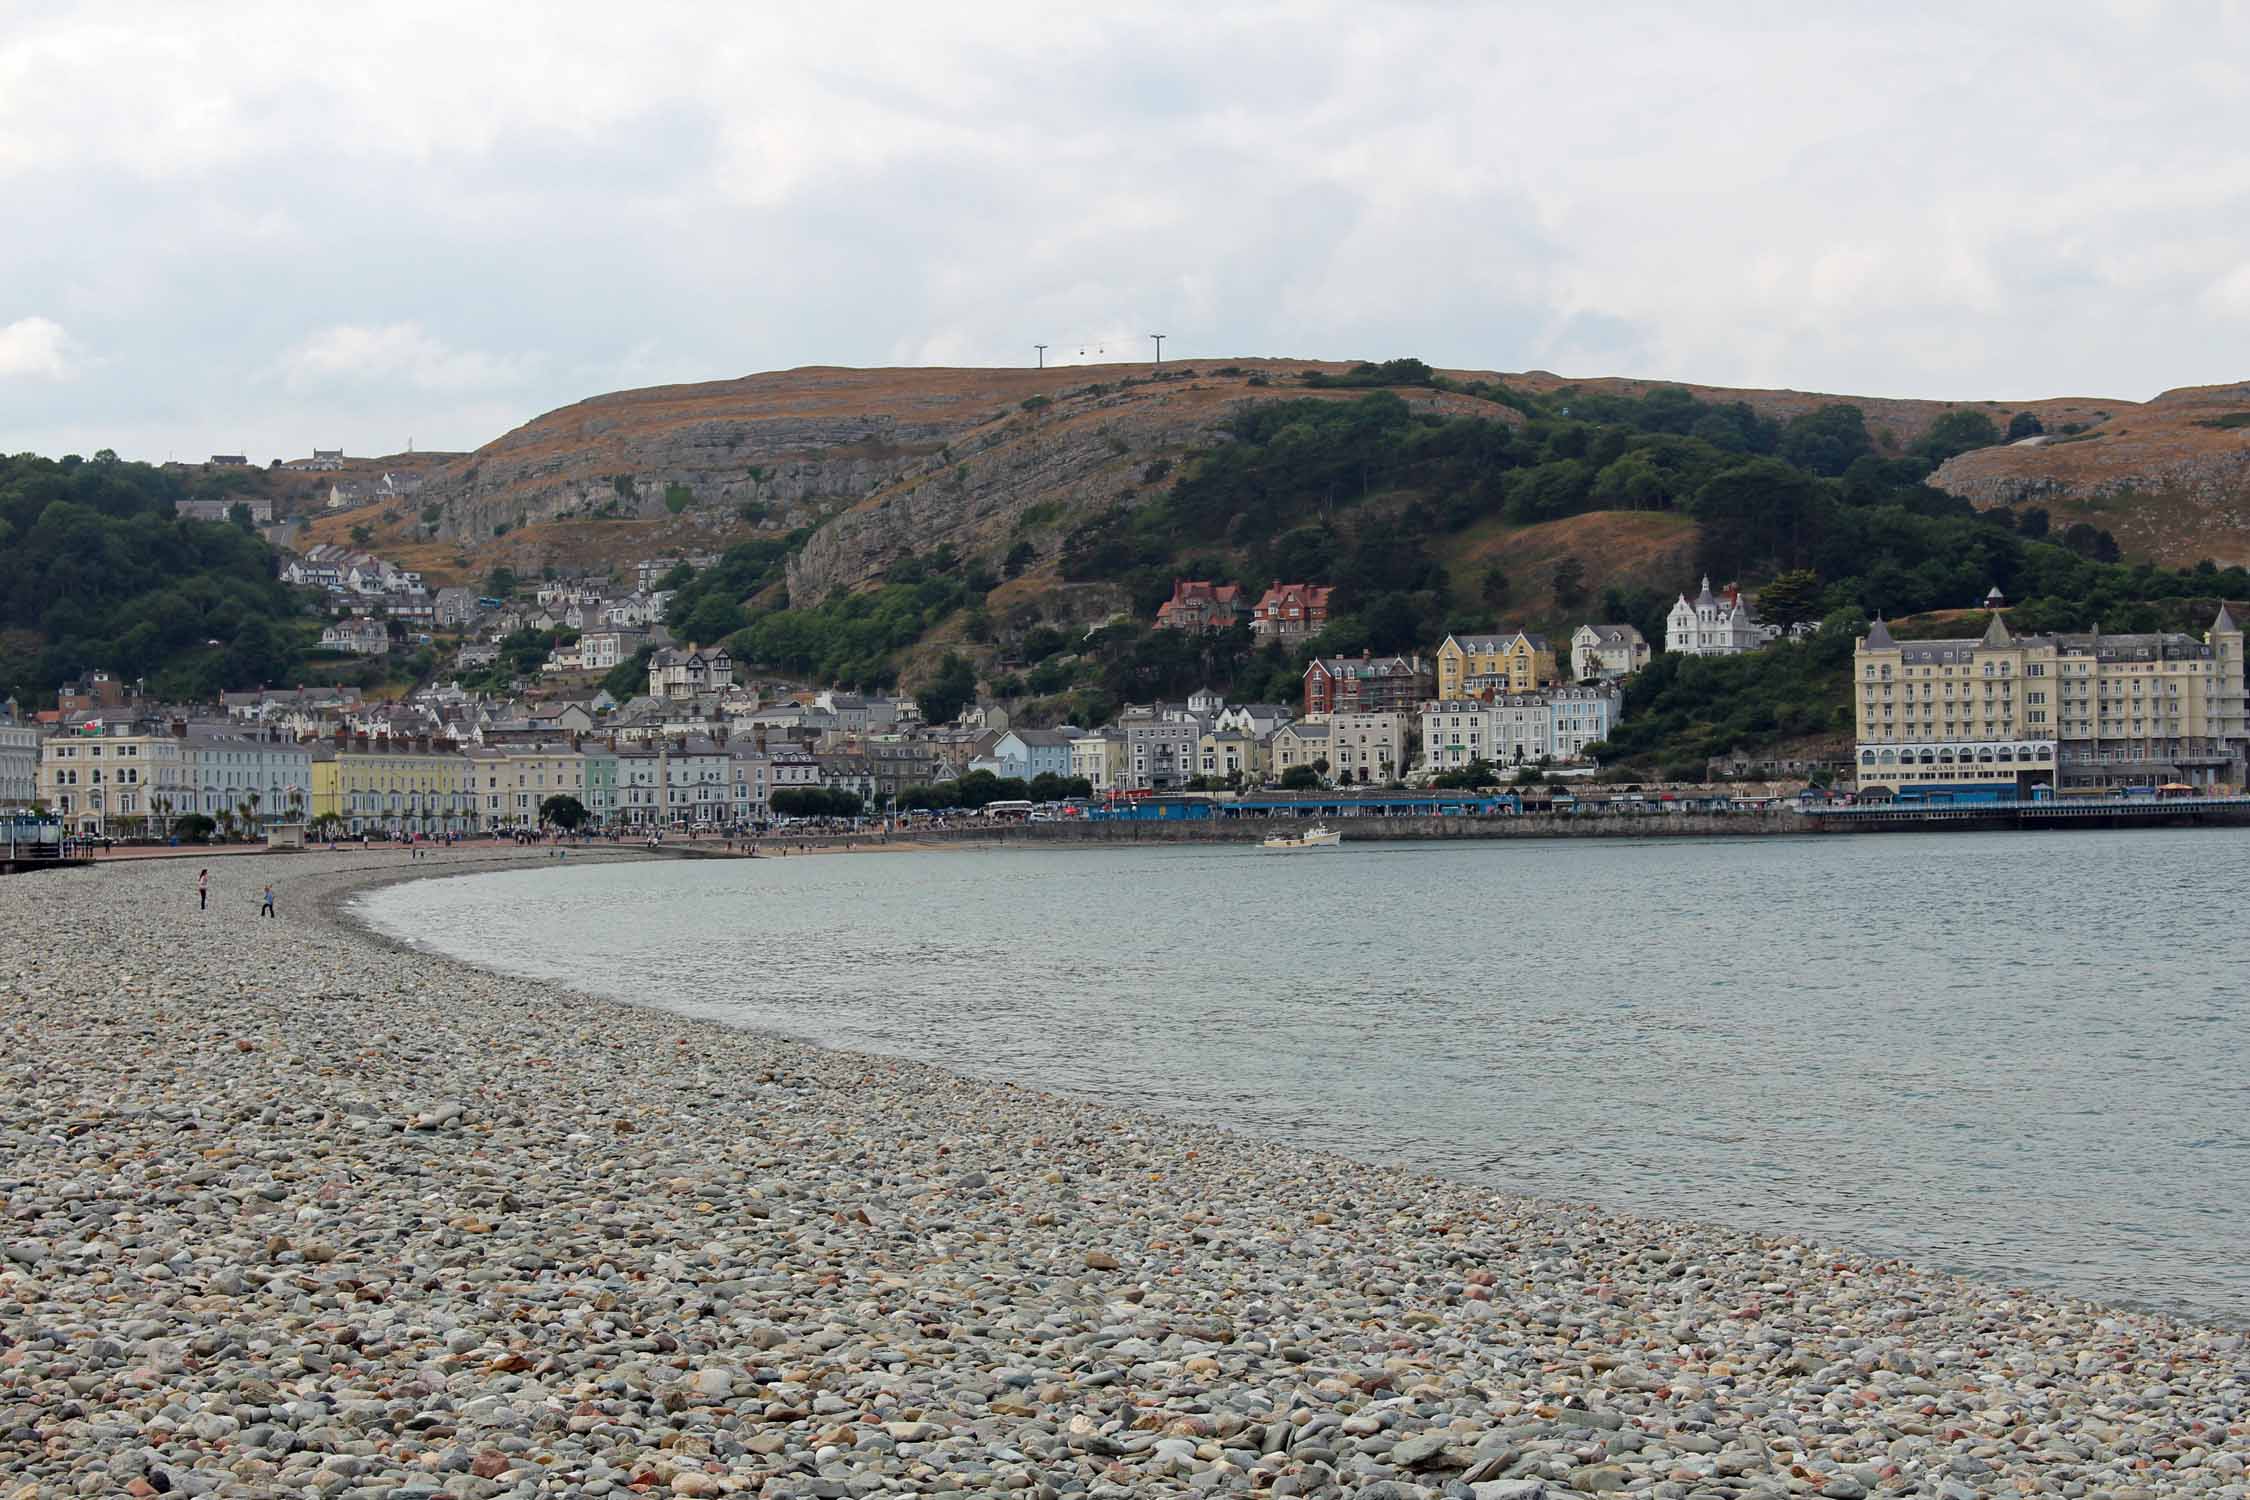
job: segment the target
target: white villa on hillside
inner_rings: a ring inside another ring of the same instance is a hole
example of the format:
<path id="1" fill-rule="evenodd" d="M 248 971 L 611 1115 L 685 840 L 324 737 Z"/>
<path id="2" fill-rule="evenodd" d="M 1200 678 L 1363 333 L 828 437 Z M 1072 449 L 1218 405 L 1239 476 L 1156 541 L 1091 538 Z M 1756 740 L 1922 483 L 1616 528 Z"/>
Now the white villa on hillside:
<path id="1" fill-rule="evenodd" d="M 1779 635 L 1777 630 L 1757 623 L 1737 587 L 1730 585 L 1721 593 L 1715 595 L 1707 575 L 1696 599 L 1691 602 L 1684 594 L 1679 597 L 1667 619 L 1666 651 L 1677 654 L 1703 656 L 1740 654 L 1761 648 Z"/>

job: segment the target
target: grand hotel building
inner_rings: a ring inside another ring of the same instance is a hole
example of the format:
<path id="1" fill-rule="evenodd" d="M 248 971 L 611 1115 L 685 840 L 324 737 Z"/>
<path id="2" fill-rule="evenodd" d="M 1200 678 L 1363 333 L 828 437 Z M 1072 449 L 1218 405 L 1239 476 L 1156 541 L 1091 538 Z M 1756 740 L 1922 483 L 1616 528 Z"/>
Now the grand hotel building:
<path id="1" fill-rule="evenodd" d="M 1854 672 L 1859 787 L 1864 794 L 1973 790 L 2027 793 L 2036 786 L 2091 787 L 2177 783 L 2199 786 L 2242 785 L 2249 734 L 2245 726 L 2244 632 L 2224 605 L 2206 635 L 2099 633 L 2015 636 L 1996 613 L 1982 638 L 1898 641 L 1880 621 L 1856 645 Z"/>

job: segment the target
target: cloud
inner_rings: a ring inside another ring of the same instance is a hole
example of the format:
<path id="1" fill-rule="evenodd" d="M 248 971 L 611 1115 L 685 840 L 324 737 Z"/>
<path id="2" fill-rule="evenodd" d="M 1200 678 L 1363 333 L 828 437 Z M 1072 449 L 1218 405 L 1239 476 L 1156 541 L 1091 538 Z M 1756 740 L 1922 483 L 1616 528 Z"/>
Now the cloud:
<path id="1" fill-rule="evenodd" d="M 452 348 L 414 322 L 374 326 L 342 324 L 325 327 L 287 351 L 279 365 L 287 385 L 299 390 L 354 383 L 404 384 L 420 391 L 452 395 L 502 389 L 522 384 L 538 367 L 535 355 L 504 356 Z"/>
<path id="2" fill-rule="evenodd" d="M 72 379 L 79 367 L 72 339 L 61 325 L 45 317 L 29 316 L 0 327 L 0 379 L 33 379 L 61 381 Z"/>
<path id="3" fill-rule="evenodd" d="M 2209 287 L 2204 300 L 2215 311 L 2236 317 L 2250 317 L 2250 261 L 2236 267 Z"/>
<path id="4" fill-rule="evenodd" d="M 592 0 L 462 6 L 411 0 L 372 10 L 227 0 L 174 8 L 0 4 L 0 197 L 35 233 L 0 237 L 0 285 L 27 318 L 0 333 L 0 449 L 303 453 L 309 445 L 473 447 L 515 422 L 604 390 L 811 364 L 1029 364 L 1168 335 L 1167 358 L 1418 356 L 1439 365 L 1966 398 L 2151 392 L 2242 378 L 2250 207 L 2250 9 L 2148 5 L 2125 9 L 1914 0 L 1880 15 L 1839 8 L 1362 6 L 1346 0 L 1152 0 L 1140 7 L 751 6 L 683 0 L 630 29 Z"/>

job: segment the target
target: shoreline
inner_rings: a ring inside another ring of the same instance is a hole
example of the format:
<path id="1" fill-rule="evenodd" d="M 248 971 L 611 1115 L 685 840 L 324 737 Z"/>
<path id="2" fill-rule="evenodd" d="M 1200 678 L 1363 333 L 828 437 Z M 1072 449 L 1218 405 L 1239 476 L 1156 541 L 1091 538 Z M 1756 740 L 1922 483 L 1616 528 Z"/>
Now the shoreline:
<path id="1" fill-rule="evenodd" d="M 544 850 L 384 863 L 342 853 L 212 869 L 223 941 L 176 865 L 95 867 L 0 884 L 0 979 L 9 995 L 0 1150 L 0 1454 L 27 1496 L 121 1492 L 158 1470 L 173 1490 L 223 1494 L 796 1494 L 1008 1489 L 1061 1494 L 1259 1493 L 1510 1499 L 1621 1489 L 1684 1496 L 1917 1493 L 2238 1493 L 2250 1444 L 2250 1360 L 2239 1332 L 1974 1282 L 1778 1236 L 1624 1216 L 1356 1162 L 499 975 L 373 932 L 343 907 L 376 885 L 544 864 Z M 80 917 L 70 948 L 40 941 L 42 910 Z M 281 921 L 247 914 L 265 878 L 281 889 Z"/>

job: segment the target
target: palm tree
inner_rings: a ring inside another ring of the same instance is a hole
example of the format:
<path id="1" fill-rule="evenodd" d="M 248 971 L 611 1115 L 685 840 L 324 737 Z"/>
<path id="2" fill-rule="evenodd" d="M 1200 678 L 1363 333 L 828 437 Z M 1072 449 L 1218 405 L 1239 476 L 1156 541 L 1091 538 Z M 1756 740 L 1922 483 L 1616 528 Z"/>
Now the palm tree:
<path id="1" fill-rule="evenodd" d="M 257 814 L 262 801 L 262 794 L 254 788 L 247 792 L 242 805 L 246 828 L 254 834 L 257 830 Z"/>

